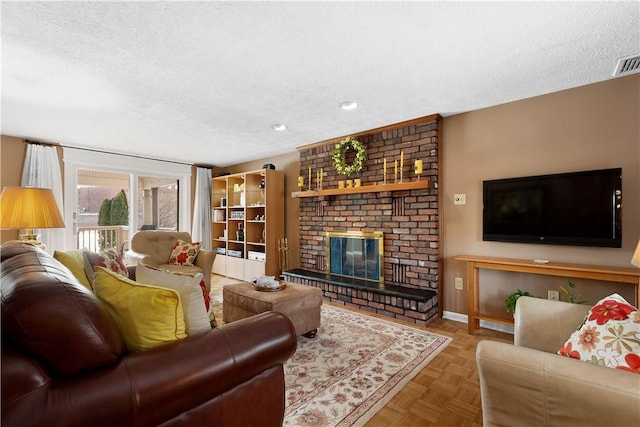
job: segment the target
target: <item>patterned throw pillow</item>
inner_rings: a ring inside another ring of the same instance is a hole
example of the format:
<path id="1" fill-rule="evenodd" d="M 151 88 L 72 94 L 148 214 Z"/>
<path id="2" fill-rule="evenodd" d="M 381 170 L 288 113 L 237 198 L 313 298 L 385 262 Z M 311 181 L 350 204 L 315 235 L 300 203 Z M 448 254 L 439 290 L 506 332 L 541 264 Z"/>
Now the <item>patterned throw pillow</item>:
<path id="1" fill-rule="evenodd" d="M 83 253 L 86 276 L 93 287 L 94 273 L 97 267 L 102 267 L 125 277 L 129 277 L 127 268 L 122 259 L 114 249 L 107 249 L 98 253 L 86 250 Z"/>
<path id="2" fill-rule="evenodd" d="M 569 338 L 557 353 L 561 355 L 596 364 L 640 374 L 640 312 L 618 294 L 613 294 L 599 301 L 588 313 L 583 324 Z"/>
<path id="3" fill-rule="evenodd" d="M 169 259 L 168 264 L 173 264 L 178 265 L 189 266 L 193 265 L 194 261 L 200 250 L 201 244 L 200 242 L 188 242 L 180 240 L 177 240 L 175 244 L 173 245 L 172 252 Z"/>

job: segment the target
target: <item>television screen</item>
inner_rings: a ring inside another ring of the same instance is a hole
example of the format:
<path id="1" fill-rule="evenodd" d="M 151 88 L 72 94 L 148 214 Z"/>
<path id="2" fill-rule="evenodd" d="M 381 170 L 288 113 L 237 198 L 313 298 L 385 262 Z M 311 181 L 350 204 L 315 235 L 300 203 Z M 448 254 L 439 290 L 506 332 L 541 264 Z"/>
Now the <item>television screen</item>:
<path id="1" fill-rule="evenodd" d="M 483 241 L 494 241 L 608 247 L 621 247 L 621 168 L 610 169 L 483 181 Z"/>

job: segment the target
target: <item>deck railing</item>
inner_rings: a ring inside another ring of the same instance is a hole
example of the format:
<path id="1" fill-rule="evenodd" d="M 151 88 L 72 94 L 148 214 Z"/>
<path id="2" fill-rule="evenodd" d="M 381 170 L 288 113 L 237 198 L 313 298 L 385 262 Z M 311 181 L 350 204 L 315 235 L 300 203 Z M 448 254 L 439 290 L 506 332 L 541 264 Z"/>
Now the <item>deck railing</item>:
<path id="1" fill-rule="evenodd" d="M 77 240 L 77 249 L 85 248 L 91 251 L 98 252 L 105 249 L 114 248 L 120 255 L 129 239 L 129 227 L 124 225 L 122 226 L 100 226 L 78 227 Z"/>

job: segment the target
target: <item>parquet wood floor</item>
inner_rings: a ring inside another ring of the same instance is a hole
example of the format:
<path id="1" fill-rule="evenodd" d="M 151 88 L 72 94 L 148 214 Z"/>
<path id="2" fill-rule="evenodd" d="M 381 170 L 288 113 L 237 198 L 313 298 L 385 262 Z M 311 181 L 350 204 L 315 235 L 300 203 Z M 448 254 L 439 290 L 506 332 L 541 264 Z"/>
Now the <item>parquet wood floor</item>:
<path id="1" fill-rule="evenodd" d="M 475 358 L 477 342 L 486 339 L 508 342 L 513 342 L 513 335 L 484 329 L 479 330 L 472 336 L 467 334 L 467 324 L 450 320 L 438 319 L 431 323 L 425 329 L 432 332 L 452 337 L 453 341 L 383 408 L 367 423 L 365 427 L 381 427 L 385 426 L 405 427 L 418 426 L 422 427 L 435 426 L 482 426 L 482 417 L 479 381 Z"/>
<path id="2" fill-rule="evenodd" d="M 479 341 L 487 339 L 508 342 L 513 342 L 512 335 L 480 328 L 473 336 L 467 334 L 467 324 L 443 319 L 437 319 L 423 329 L 454 338 L 449 346 L 437 356 L 377 413 L 366 425 L 366 427 L 427 427 L 482 426 L 482 417 L 479 381 L 475 358 L 476 347 Z M 213 275 L 212 284 L 212 295 L 221 295 L 221 288 L 223 284 L 238 283 L 235 280 Z M 391 320 L 383 316 L 376 316 L 387 320 Z"/>

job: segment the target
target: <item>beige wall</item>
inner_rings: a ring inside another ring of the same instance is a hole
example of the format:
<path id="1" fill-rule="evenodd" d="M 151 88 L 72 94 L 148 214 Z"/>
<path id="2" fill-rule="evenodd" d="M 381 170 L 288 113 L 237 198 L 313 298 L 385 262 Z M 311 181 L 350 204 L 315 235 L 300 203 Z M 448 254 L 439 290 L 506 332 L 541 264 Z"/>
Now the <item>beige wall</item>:
<path id="1" fill-rule="evenodd" d="M 453 259 L 456 255 L 465 254 L 528 259 L 547 259 L 560 262 L 631 267 L 629 262 L 640 235 L 640 74 L 630 76 L 444 118 L 443 158 L 444 278 L 444 310 L 466 314 L 466 264 Z M 623 244 L 621 249 L 489 242 L 482 242 L 482 180 L 615 167 L 623 167 Z M 533 295 L 546 297 L 548 289 L 558 290 L 564 279 L 513 273 L 481 272 L 481 312 L 504 315 L 503 302 L 507 294 L 518 288 L 529 290 Z M 609 285 L 577 279 L 578 291 L 592 302 L 612 291 L 617 291 L 627 298 L 633 299 L 631 288 L 625 285 Z M 465 278 L 465 292 L 455 290 L 453 284 L 455 276 Z M 466 205 L 453 205 L 453 194 L 466 193 Z"/>
<path id="2" fill-rule="evenodd" d="M 20 186 L 23 166 L 27 149 L 27 145 L 24 138 L 1 135 L 0 138 L 0 188 L 7 186 Z M 9 240 L 18 239 L 19 230 L 0 230 L 0 244 Z M 61 171 L 63 166 L 62 159 L 62 148 L 57 146 L 58 155 Z"/>
<path id="3" fill-rule="evenodd" d="M 4 135 L 0 137 L 0 187 L 3 188 L 6 186 L 20 186 L 23 165 L 26 152 L 26 145 L 23 138 L 12 137 Z M 18 238 L 18 230 L 0 230 L 0 243 L 10 240 L 14 240 Z"/>
<path id="4" fill-rule="evenodd" d="M 223 168 L 215 168 L 213 172 L 213 176 L 219 176 L 221 172 L 237 173 L 261 169 L 264 164 L 273 164 L 276 169 L 284 172 L 284 177 L 285 187 L 284 191 L 285 197 L 284 203 L 285 211 L 285 233 L 288 240 L 289 254 L 289 268 L 299 268 L 299 199 L 290 197 L 291 192 L 298 191 L 297 184 L 297 179 L 299 172 L 299 154 L 297 151 L 282 155 L 239 164 Z"/>

